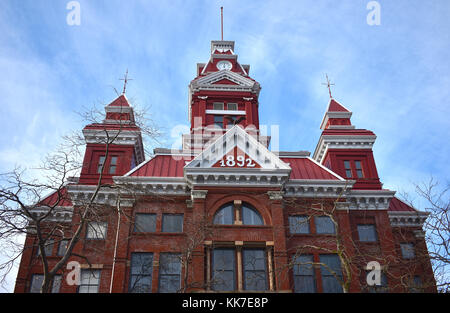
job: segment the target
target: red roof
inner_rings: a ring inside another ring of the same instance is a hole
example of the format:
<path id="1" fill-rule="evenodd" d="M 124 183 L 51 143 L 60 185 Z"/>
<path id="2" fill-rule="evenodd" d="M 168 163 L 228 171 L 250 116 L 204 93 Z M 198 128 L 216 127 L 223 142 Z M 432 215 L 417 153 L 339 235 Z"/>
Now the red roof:
<path id="1" fill-rule="evenodd" d="M 330 101 L 328 109 L 328 112 L 351 112 L 348 110 L 332 98 Z"/>
<path id="2" fill-rule="evenodd" d="M 131 177 L 135 176 L 136 177 L 142 176 L 147 177 L 184 177 L 183 169 L 187 162 L 191 161 L 194 157 L 175 155 L 157 155 L 142 166 L 130 174 Z"/>
<path id="3" fill-rule="evenodd" d="M 338 178 L 325 169 L 308 158 L 280 158 L 283 162 L 288 163 L 292 169 L 290 176 L 290 179 L 299 179 L 322 180 L 338 180 Z"/>
<path id="4" fill-rule="evenodd" d="M 404 202 L 395 197 L 391 199 L 388 211 L 404 211 L 402 212 L 410 211 L 415 212 L 416 210 Z"/>
<path id="5" fill-rule="evenodd" d="M 121 95 L 108 105 L 109 106 L 130 106 L 125 96 L 125 95 L 121 94 L 123 95 Z"/>
<path id="6" fill-rule="evenodd" d="M 56 191 L 52 193 L 41 201 L 42 202 L 39 202 L 38 206 L 52 206 L 56 204 L 58 206 L 72 206 L 72 203 L 67 192 L 67 190 L 64 186 L 60 191 L 60 192 L 59 196 L 57 191 Z"/>

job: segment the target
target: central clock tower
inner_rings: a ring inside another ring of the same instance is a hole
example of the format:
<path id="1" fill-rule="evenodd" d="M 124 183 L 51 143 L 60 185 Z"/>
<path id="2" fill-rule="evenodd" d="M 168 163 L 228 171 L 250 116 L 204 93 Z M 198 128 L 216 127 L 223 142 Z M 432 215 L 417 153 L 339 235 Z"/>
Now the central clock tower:
<path id="1" fill-rule="evenodd" d="M 183 135 L 183 150 L 189 150 L 193 152 L 200 152 L 217 138 L 223 134 L 234 125 L 240 125 L 250 134 L 267 147 L 269 143 L 270 138 L 266 136 L 261 136 L 259 128 L 258 103 L 260 84 L 249 76 L 250 66 L 240 64 L 237 56 L 234 52 L 234 41 L 211 41 L 211 55 L 208 63 L 197 63 L 197 75 L 189 85 L 189 108 L 190 134 Z"/>

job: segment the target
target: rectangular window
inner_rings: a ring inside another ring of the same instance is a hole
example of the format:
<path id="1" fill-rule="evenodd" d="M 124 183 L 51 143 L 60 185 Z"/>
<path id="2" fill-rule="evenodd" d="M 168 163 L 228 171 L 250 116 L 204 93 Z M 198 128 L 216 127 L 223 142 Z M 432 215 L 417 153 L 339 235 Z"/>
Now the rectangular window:
<path id="1" fill-rule="evenodd" d="M 313 263 L 313 255 L 302 255 L 300 256 L 293 256 L 293 264 L 294 286 L 294 292 L 299 293 L 312 293 L 316 292 L 315 279 Z"/>
<path id="2" fill-rule="evenodd" d="M 219 116 L 217 115 L 215 116 L 214 117 L 214 124 L 221 128 L 223 128 L 223 116 Z"/>
<path id="3" fill-rule="evenodd" d="M 412 280 L 410 281 L 409 292 L 412 293 L 419 293 L 423 292 L 422 285 L 421 277 L 419 276 L 414 276 Z"/>
<path id="4" fill-rule="evenodd" d="M 362 168 L 361 163 L 361 161 L 355 161 L 355 165 L 356 173 L 358 178 L 362 178 L 364 177 Z"/>
<path id="5" fill-rule="evenodd" d="M 52 293 L 59 293 L 60 291 L 62 279 L 62 275 L 55 275 L 54 278 L 52 286 Z"/>
<path id="6" fill-rule="evenodd" d="M 218 102 L 214 102 L 213 105 L 213 110 L 224 110 L 224 103 Z"/>
<path id="7" fill-rule="evenodd" d="M 169 253 L 161 253 L 159 263 L 159 293 L 174 293 L 180 290 L 181 277 L 181 262 L 179 254 Z"/>
<path id="8" fill-rule="evenodd" d="M 348 178 L 352 178 L 352 172 L 351 168 L 350 161 L 344 161 L 344 164 L 346 176 Z"/>
<path id="9" fill-rule="evenodd" d="M 51 256 L 53 254 L 54 240 L 52 239 L 48 239 L 44 244 L 44 251 L 46 256 Z M 39 246 L 38 245 L 37 252 L 37 256 L 39 256 L 41 255 Z"/>
<path id="10" fill-rule="evenodd" d="M 415 258 L 415 256 L 414 245 L 410 243 L 406 243 L 404 244 L 400 244 L 401 250 L 402 255 L 403 259 L 411 259 Z"/>
<path id="11" fill-rule="evenodd" d="M 319 234 L 335 234 L 335 226 L 332 220 L 329 216 L 317 216 L 313 219 L 315 219 L 316 233 Z"/>
<path id="12" fill-rule="evenodd" d="M 98 293 L 99 289 L 100 279 L 100 270 L 83 269 L 81 270 L 80 281 L 80 285 L 78 289 L 78 293 Z"/>
<path id="13" fill-rule="evenodd" d="M 338 256 L 334 254 L 328 255 L 320 255 L 320 263 L 324 264 L 321 266 L 322 284 L 324 294 L 325 293 L 342 293 L 342 287 L 337 278 L 342 279 L 342 273 L 340 261 Z"/>
<path id="14" fill-rule="evenodd" d="M 112 158 L 111 156 L 111 160 L 109 170 L 109 174 L 114 174 L 116 173 L 117 163 L 118 158 L 117 156 L 113 156 Z"/>
<path id="15" fill-rule="evenodd" d="M 235 250 L 231 249 L 214 249 L 212 255 L 212 269 L 213 269 L 211 282 L 213 286 L 213 290 L 220 291 L 232 291 L 236 289 L 235 284 Z"/>
<path id="16" fill-rule="evenodd" d="M 376 232 L 375 225 L 357 225 L 358 234 L 359 238 L 359 241 L 364 242 L 376 242 L 377 240 L 377 236 Z"/>
<path id="17" fill-rule="evenodd" d="M 153 260 L 153 253 L 132 253 L 131 256 L 130 277 L 129 288 L 129 293 L 150 293 L 152 288 L 152 282 Z"/>
<path id="18" fill-rule="evenodd" d="M 237 103 L 228 103 L 227 105 L 227 109 L 230 110 L 237 110 L 238 108 L 238 107 Z"/>
<path id="19" fill-rule="evenodd" d="M 243 266 L 244 290 L 251 290 L 260 291 L 267 290 L 267 279 L 266 258 L 266 254 L 264 249 L 243 249 Z"/>
<path id="20" fill-rule="evenodd" d="M 30 289 L 29 293 L 40 293 L 40 289 L 41 289 L 44 278 L 44 275 L 40 274 L 33 274 L 32 277 Z"/>
<path id="21" fill-rule="evenodd" d="M 97 239 L 101 240 L 106 238 L 107 228 L 107 223 L 105 222 L 88 222 L 87 226 L 86 239 Z"/>
<path id="22" fill-rule="evenodd" d="M 309 224 L 309 219 L 305 216 L 289 216 L 289 225 L 290 233 L 293 234 L 308 234 L 310 233 Z"/>
<path id="23" fill-rule="evenodd" d="M 105 161 L 105 156 L 101 156 L 100 155 L 98 164 L 97 169 L 97 173 L 99 173 L 100 174 L 104 163 Z"/>
<path id="24" fill-rule="evenodd" d="M 69 241 L 68 239 L 64 239 L 59 242 L 59 243 L 57 255 L 60 256 L 64 256 L 65 252 L 66 254 L 68 243 L 69 245 Z"/>
<path id="25" fill-rule="evenodd" d="M 44 280 L 44 275 L 42 274 L 33 274 L 32 277 L 30 289 L 30 293 L 40 293 L 41 288 Z M 55 275 L 53 279 L 53 281 L 51 291 L 53 293 L 59 293 L 60 289 L 62 276 L 60 275 Z"/>
<path id="26" fill-rule="evenodd" d="M 155 232 L 156 230 L 156 214 L 136 213 L 135 220 L 134 228 L 133 232 Z"/>
<path id="27" fill-rule="evenodd" d="M 163 214 L 162 221 L 162 232 L 182 232 L 183 230 L 183 214 Z"/>

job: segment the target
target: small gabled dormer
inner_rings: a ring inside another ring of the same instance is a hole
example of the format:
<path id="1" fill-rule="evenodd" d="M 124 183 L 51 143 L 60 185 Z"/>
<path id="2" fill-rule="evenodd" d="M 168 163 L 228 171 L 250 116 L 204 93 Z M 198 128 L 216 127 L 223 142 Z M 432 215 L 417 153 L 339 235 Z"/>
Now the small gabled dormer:
<path id="1" fill-rule="evenodd" d="M 102 183 L 112 183 L 112 176 L 119 176 L 123 175 L 145 160 L 141 132 L 139 128 L 135 123 L 133 110 L 124 94 L 122 94 L 112 102 L 105 107 L 106 117 L 101 123 L 94 123 L 86 126 L 83 130 L 83 134 L 87 144 L 79 184 L 97 184 L 101 173 L 102 173 Z"/>
<path id="2" fill-rule="evenodd" d="M 382 187 L 378 175 L 375 161 L 373 155 L 372 148 L 377 136 L 371 131 L 363 129 L 357 129 L 352 125 L 351 120 L 352 112 L 334 99 L 330 98 L 328 106 L 321 123 L 322 133 L 317 146 L 315 150 L 313 158 L 317 161 L 344 178 L 351 180 L 356 180 L 353 189 L 381 189 Z"/>

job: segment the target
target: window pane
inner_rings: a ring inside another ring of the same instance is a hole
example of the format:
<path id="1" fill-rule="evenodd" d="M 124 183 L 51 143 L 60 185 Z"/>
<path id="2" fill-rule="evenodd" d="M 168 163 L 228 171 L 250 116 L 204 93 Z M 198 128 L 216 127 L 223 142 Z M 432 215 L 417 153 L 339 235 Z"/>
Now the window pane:
<path id="1" fill-rule="evenodd" d="M 224 108 L 224 103 L 215 102 L 214 104 L 213 102 L 213 109 L 216 110 L 223 110 Z"/>
<path id="2" fill-rule="evenodd" d="M 153 253 L 132 253 L 131 258 L 130 277 L 129 292 L 136 293 L 147 293 L 151 292 L 152 282 L 153 258 Z"/>
<path id="3" fill-rule="evenodd" d="M 159 272 L 159 292 L 164 293 L 174 293 L 180 290 L 181 275 L 181 268 L 180 255 L 171 253 L 160 253 Z"/>
<path id="4" fill-rule="evenodd" d="M 334 234 L 335 232 L 335 227 L 330 217 L 326 216 L 316 216 L 315 219 L 316 233 L 321 234 Z"/>
<path id="5" fill-rule="evenodd" d="M 216 224 L 226 225 L 230 225 L 234 224 L 234 208 L 233 204 L 227 204 L 227 205 L 218 210 L 214 217 L 214 219 L 213 223 Z"/>
<path id="6" fill-rule="evenodd" d="M 263 225 L 263 221 L 262 218 L 258 212 L 252 208 L 251 208 L 245 204 L 243 204 L 242 207 L 242 221 L 244 225 Z"/>
<path id="7" fill-rule="evenodd" d="M 101 173 L 101 170 L 103 165 L 105 161 L 105 156 L 100 156 L 98 164 L 97 173 Z"/>
<path id="8" fill-rule="evenodd" d="M 413 244 L 412 244 L 406 243 L 408 244 L 400 244 L 401 248 L 402 256 L 404 259 L 412 259 L 415 257 L 415 253 Z"/>
<path id="9" fill-rule="evenodd" d="M 44 243 L 44 247 L 45 255 L 47 256 L 51 256 L 53 252 L 54 241 L 53 239 L 49 239 Z M 40 249 L 38 245 L 37 252 L 37 256 L 40 256 Z"/>
<path id="10" fill-rule="evenodd" d="M 52 289 L 52 293 L 59 293 L 60 291 L 61 283 L 62 279 L 62 275 L 55 275 L 53 281 Z"/>
<path id="11" fill-rule="evenodd" d="M 135 218 L 134 231 L 135 232 L 155 232 L 156 230 L 156 214 L 137 213 Z"/>
<path id="12" fill-rule="evenodd" d="M 266 259 L 266 255 L 265 250 L 261 249 L 243 249 L 243 258 L 244 280 L 244 289 L 247 290 L 259 290 L 259 291 L 267 289 L 267 282 Z"/>
<path id="13" fill-rule="evenodd" d="M 30 289 L 30 293 L 40 293 L 40 290 L 44 279 L 44 275 L 40 274 L 34 274 L 33 276 L 32 274 L 32 279 Z"/>
<path id="14" fill-rule="evenodd" d="M 309 221 L 307 217 L 305 216 L 289 216 L 289 221 L 290 233 L 293 234 L 306 234 L 310 233 L 309 226 Z"/>
<path id="15" fill-rule="evenodd" d="M 221 128 L 223 128 L 223 116 L 214 116 L 214 124 Z"/>
<path id="16" fill-rule="evenodd" d="M 212 279 L 211 281 L 213 285 L 213 290 L 222 291 L 231 291 L 235 290 L 235 251 L 232 249 L 213 249 L 213 256 L 212 260 L 213 272 Z"/>
<path id="17" fill-rule="evenodd" d="M 375 242 L 377 241 L 377 237 L 375 227 L 375 225 L 357 225 L 358 234 L 359 236 L 359 240 L 363 242 Z"/>
<path id="18" fill-rule="evenodd" d="M 228 110 L 237 110 L 237 103 L 228 103 L 227 106 Z"/>
<path id="19" fill-rule="evenodd" d="M 350 163 L 350 161 L 344 161 L 344 165 L 347 179 L 348 178 L 352 178 L 352 173 Z"/>
<path id="20" fill-rule="evenodd" d="M 162 232 L 182 232 L 183 230 L 183 215 L 167 214 L 163 214 L 162 227 Z"/>
<path id="21" fill-rule="evenodd" d="M 89 222 L 87 225 L 87 233 L 86 238 L 89 239 L 104 239 L 106 238 L 107 224 L 106 222 Z"/>
<path id="22" fill-rule="evenodd" d="M 300 293 L 312 293 L 316 292 L 314 272 L 314 268 L 312 264 L 308 264 L 313 262 L 313 255 L 303 255 L 301 256 L 294 256 L 293 259 L 294 288 L 294 291 Z"/>
<path id="23" fill-rule="evenodd" d="M 323 289 L 323 293 L 342 293 L 342 288 L 339 282 L 334 275 L 336 275 L 342 279 L 342 273 L 340 261 L 338 255 L 320 255 L 320 262 L 327 266 L 321 266 L 322 281 Z"/>
<path id="24" fill-rule="evenodd" d="M 81 293 L 98 293 L 99 288 L 100 276 L 100 270 L 88 270 L 82 269 L 81 272 L 81 281 L 78 292 Z"/>
<path id="25" fill-rule="evenodd" d="M 59 256 L 63 256 L 66 252 L 69 241 L 70 240 L 64 239 L 59 242 L 59 243 L 57 255 Z"/>

